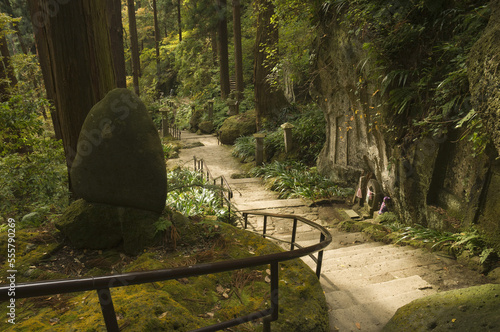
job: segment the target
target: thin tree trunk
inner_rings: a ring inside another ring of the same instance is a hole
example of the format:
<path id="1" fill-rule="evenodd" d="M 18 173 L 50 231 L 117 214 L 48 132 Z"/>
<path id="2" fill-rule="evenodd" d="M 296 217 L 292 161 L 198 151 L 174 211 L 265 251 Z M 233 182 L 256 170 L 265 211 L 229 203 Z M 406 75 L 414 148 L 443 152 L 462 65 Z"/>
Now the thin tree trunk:
<path id="1" fill-rule="evenodd" d="M 212 30 L 210 35 L 212 52 L 213 62 L 214 66 L 216 66 L 218 62 L 218 49 L 217 34 L 216 30 Z"/>
<path id="2" fill-rule="evenodd" d="M 261 131 L 264 120 L 272 117 L 272 113 L 287 104 L 286 100 L 282 91 L 274 87 L 272 87 L 268 79 L 271 74 L 271 70 L 277 62 L 277 58 L 273 57 L 266 49 L 271 49 L 275 48 L 278 42 L 278 28 L 271 20 L 274 13 L 274 6 L 271 0 L 260 0 L 256 1 L 257 19 L 257 33 L 255 45 L 254 62 L 254 70 L 255 88 L 254 92 L 255 98 L 255 105 L 257 121 L 256 120 L 257 129 Z"/>
<path id="3" fill-rule="evenodd" d="M 238 99 L 242 98 L 240 97 L 244 90 L 243 68 L 242 51 L 241 28 L 241 9 L 240 0 L 233 0 L 233 29 L 234 37 L 235 59 L 235 67 L 236 85 L 236 89 L 239 93 L 238 94 Z"/>
<path id="4" fill-rule="evenodd" d="M 135 12 L 134 0 L 127 0 L 129 20 L 129 30 L 131 45 L 131 52 L 132 64 L 133 78 L 134 90 L 137 96 L 141 95 L 140 94 L 139 84 L 140 68 L 140 64 L 139 47 L 137 33 L 136 21 Z"/>
<path id="5" fill-rule="evenodd" d="M 19 42 L 22 51 L 25 55 L 29 53 L 28 52 L 23 39 L 19 28 L 18 23 L 14 23 L 13 26 L 14 31 L 16 32 L 16 36 Z M 5 1 L 6 10 L 6 13 L 13 18 L 14 18 L 14 12 L 12 8 L 11 4 L 9 0 Z"/>
<path id="6" fill-rule="evenodd" d="M 181 0 L 177 0 L 177 14 L 178 28 L 179 40 L 181 43 L 182 39 L 182 25 L 181 8 Z"/>
<path id="7" fill-rule="evenodd" d="M 230 91 L 229 66 L 228 43 L 227 18 L 226 20 L 227 0 L 217 0 L 218 17 L 218 21 L 219 53 L 220 79 L 221 93 L 221 97 L 226 100 L 229 95 Z"/>
<path id="8" fill-rule="evenodd" d="M 121 0 L 105 0 L 106 4 L 107 16 L 113 60 L 113 64 L 116 80 L 117 87 L 122 88 L 126 88 L 126 79 L 125 60 L 124 53 L 123 30 L 121 6 Z"/>
<path id="9" fill-rule="evenodd" d="M 156 60 L 157 64 L 157 72 L 158 78 L 160 75 L 160 31 L 158 22 L 157 7 L 156 0 L 153 0 L 154 23 L 155 37 Z"/>
<path id="10" fill-rule="evenodd" d="M 6 102 L 10 97 L 10 89 L 17 84 L 17 80 L 15 75 L 14 70 L 11 64 L 10 54 L 5 35 L 0 31 L 0 56 L 1 54 L 0 63 L 0 102 Z"/>
<path id="11" fill-rule="evenodd" d="M 29 0 L 41 66 L 46 83 L 48 94 L 54 100 L 69 171 L 77 151 L 77 144 L 81 128 L 86 117 L 91 108 L 111 90 L 116 87 L 108 28 L 106 17 L 106 3 L 100 0 L 74 0 L 58 5 L 58 15 L 49 15 L 54 9 L 52 0 Z"/>

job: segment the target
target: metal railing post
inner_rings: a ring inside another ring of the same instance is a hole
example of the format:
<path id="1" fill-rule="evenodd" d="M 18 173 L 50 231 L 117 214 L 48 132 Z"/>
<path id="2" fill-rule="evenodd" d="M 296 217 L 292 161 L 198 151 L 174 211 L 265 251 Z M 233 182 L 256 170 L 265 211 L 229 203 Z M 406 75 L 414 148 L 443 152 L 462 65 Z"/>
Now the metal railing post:
<path id="1" fill-rule="evenodd" d="M 248 223 L 248 215 L 247 213 L 243 213 L 244 221 L 244 229 L 247 229 Z"/>
<path id="2" fill-rule="evenodd" d="M 271 291 L 270 295 L 271 307 L 271 316 L 263 320 L 263 332 L 271 332 L 271 322 L 277 320 L 279 316 L 279 262 L 272 262 L 270 267 L 271 273 Z"/>
<path id="3" fill-rule="evenodd" d="M 323 250 L 321 250 L 318 252 L 317 265 L 316 274 L 318 279 L 320 278 L 322 265 L 323 255 Z M 324 241 L 325 240 L 325 236 L 322 232 L 320 238 L 320 242 Z"/>
<path id="4" fill-rule="evenodd" d="M 99 301 L 101 308 L 102 314 L 105 322 L 106 328 L 108 332 L 119 332 L 119 327 L 117 321 L 112 299 L 111 294 L 109 288 L 104 288 L 106 289 L 101 289 L 97 290 Z"/>
<path id="5" fill-rule="evenodd" d="M 264 215 L 263 230 L 263 238 L 265 238 L 267 227 L 267 215 Z"/>
<path id="6" fill-rule="evenodd" d="M 290 250 L 294 251 L 295 240 L 296 240 L 297 222 L 297 218 L 294 218 L 293 223 L 292 235 L 291 242 L 291 248 Z"/>

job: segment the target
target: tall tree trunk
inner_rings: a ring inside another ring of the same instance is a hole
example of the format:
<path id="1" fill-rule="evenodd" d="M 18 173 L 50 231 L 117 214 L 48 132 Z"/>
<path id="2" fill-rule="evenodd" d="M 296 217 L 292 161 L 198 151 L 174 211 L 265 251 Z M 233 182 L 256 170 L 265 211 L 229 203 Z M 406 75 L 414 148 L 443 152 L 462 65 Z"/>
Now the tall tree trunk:
<path id="1" fill-rule="evenodd" d="M 123 32 L 121 0 L 106 0 L 107 19 L 108 23 L 113 61 L 113 66 L 115 74 L 117 87 L 122 88 L 126 88 L 126 79 L 125 60 L 124 53 Z"/>
<path id="2" fill-rule="evenodd" d="M 127 0 L 128 11 L 129 19 L 129 30 L 131 45 L 131 52 L 132 66 L 133 78 L 134 90 L 137 96 L 141 95 L 140 94 L 139 85 L 140 67 L 140 63 L 139 48 L 137 32 L 135 12 L 134 0 Z"/>
<path id="3" fill-rule="evenodd" d="M 78 138 L 84 121 L 90 109 L 112 89 L 116 87 L 108 28 L 106 17 L 106 7 L 105 2 L 98 0 L 74 0 L 57 6 L 58 15 L 50 15 L 54 9 L 54 2 L 50 0 L 29 0 L 38 51 L 42 69 L 48 91 L 48 96 L 53 98 L 56 109 L 65 151 L 67 163 L 69 170 L 76 155 Z"/>
<path id="4" fill-rule="evenodd" d="M 217 0 L 218 29 L 218 34 L 219 40 L 218 44 L 219 48 L 219 56 L 220 76 L 221 96 L 224 100 L 229 96 L 230 90 L 229 67 L 228 42 L 227 20 L 226 18 L 227 4 L 227 0 Z"/>
<path id="5" fill-rule="evenodd" d="M 160 31 L 158 21 L 157 7 L 156 0 L 153 0 L 154 23 L 155 37 L 156 60 L 157 66 L 157 85 L 156 89 L 158 90 L 158 89 L 160 85 Z"/>
<path id="6" fill-rule="evenodd" d="M 244 90 L 243 67 L 242 52 L 241 27 L 241 9 L 240 0 L 233 0 L 233 29 L 234 37 L 235 59 L 235 67 L 236 85 L 236 89 L 239 93 L 238 94 L 238 99 L 240 99 L 242 94 Z"/>
<path id="7" fill-rule="evenodd" d="M 55 95 L 56 97 L 54 78 L 52 74 L 52 69 L 49 56 L 50 54 L 46 29 L 34 27 L 34 30 L 36 51 L 43 77 L 47 98 L 51 103 L 53 107 L 51 107 L 51 117 L 54 129 L 56 139 L 59 140 L 63 139 L 61 127 L 59 121 L 58 112 L 55 106 Z M 34 19 L 38 12 L 33 12 L 34 8 L 39 8 L 30 4 L 31 15 Z"/>
<path id="8" fill-rule="evenodd" d="M 6 36 L 0 31 L 0 87 L 0 102 L 6 102 L 10 97 L 10 89 L 16 85 L 17 81 L 11 62 L 9 48 L 8 48 Z"/>
<path id="9" fill-rule="evenodd" d="M 254 72 L 255 88 L 254 92 L 255 98 L 255 105 L 257 121 L 256 120 L 257 129 L 261 131 L 264 121 L 272 117 L 272 113 L 287 104 L 286 100 L 282 91 L 274 87 L 272 87 L 268 79 L 272 72 L 272 68 L 276 65 L 277 61 L 276 55 L 270 54 L 267 50 L 276 48 L 278 41 L 278 27 L 271 20 L 275 8 L 271 0 L 257 0 L 255 4 L 257 13 L 257 33 L 255 45 L 254 61 Z"/>
<path id="10" fill-rule="evenodd" d="M 179 40 L 181 43 L 182 39 L 182 25 L 181 8 L 181 0 L 177 0 L 177 16 L 178 28 Z"/>

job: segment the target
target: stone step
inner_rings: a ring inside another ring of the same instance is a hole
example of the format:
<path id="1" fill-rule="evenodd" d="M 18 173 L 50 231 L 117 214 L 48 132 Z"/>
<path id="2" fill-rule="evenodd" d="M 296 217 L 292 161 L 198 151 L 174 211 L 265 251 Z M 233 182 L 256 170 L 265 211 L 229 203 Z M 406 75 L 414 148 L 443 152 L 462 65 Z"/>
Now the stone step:
<path id="1" fill-rule="evenodd" d="M 257 201 L 251 202 L 237 203 L 236 206 L 239 211 L 252 211 L 257 210 L 274 209 L 287 207 L 291 207 L 304 206 L 304 201 L 301 199 L 276 199 L 278 200 L 273 200 Z"/>
<path id="2" fill-rule="evenodd" d="M 324 253 L 324 262 L 333 266 L 335 265 L 339 267 L 357 267 L 369 265 L 380 262 L 384 262 L 400 258 L 407 257 L 422 258 L 425 253 L 417 249 L 408 249 L 383 248 L 379 249 L 376 249 L 376 251 L 370 252 L 363 251 L 362 253 L 355 253 L 348 255 L 344 255 L 340 256 L 332 254 L 333 249 Z"/>
<path id="3" fill-rule="evenodd" d="M 428 291 L 411 291 L 367 303 L 353 305 L 349 307 L 343 307 L 329 310 L 330 331 L 358 331 L 379 332 L 400 307 L 414 300 L 432 294 Z M 338 303 L 338 299 L 328 299 L 329 306 Z"/>
<path id="4" fill-rule="evenodd" d="M 332 309 L 344 309 L 361 304 L 380 301 L 393 303 L 398 299 L 404 299 L 405 300 L 395 304 L 396 308 L 401 306 L 416 298 L 422 297 L 436 292 L 428 282 L 424 280 L 418 275 L 414 275 L 406 278 L 392 280 L 384 282 L 359 286 L 352 285 L 347 291 L 342 289 L 325 293 L 326 298 Z M 408 293 L 412 293 L 409 296 L 397 297 Z"/>

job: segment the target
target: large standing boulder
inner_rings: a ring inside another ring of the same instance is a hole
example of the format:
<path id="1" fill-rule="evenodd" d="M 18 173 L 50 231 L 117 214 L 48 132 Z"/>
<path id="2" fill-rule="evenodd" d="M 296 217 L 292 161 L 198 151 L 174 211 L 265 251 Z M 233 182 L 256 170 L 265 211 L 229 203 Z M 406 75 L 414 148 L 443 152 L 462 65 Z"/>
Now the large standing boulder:
<path id="1" fill-rule="evenodd" d="M 134 208 L 161 213 L 165 206 L 166 194 L 166 171 L 164 155 L 159 135 L 142 101 L 132 91 L 125 89 L 115 89 L 107 94 L 105 98 L 95 105 L 89 113 L 82 127 L 77 146 L 77 153 L 70 171 L 72 185 L 75 196 L 82 198 L 88 202 L 101 203 L 117 206 Z"/>

